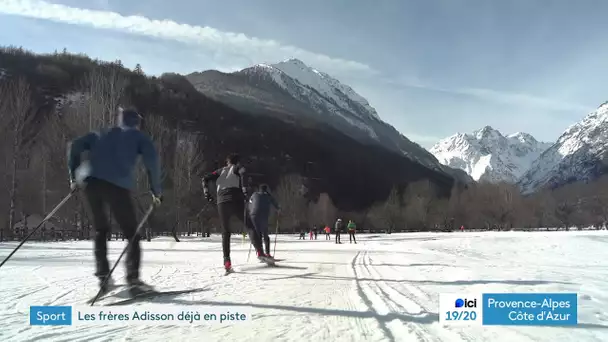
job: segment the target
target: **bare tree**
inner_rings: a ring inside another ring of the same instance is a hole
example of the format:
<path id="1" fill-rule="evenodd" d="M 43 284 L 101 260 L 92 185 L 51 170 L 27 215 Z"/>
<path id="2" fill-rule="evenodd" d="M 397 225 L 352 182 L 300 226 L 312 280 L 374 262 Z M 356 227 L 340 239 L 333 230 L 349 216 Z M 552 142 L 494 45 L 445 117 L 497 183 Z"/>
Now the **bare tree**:
<path id="1" fill-rule="evenodd" d="M 427 230 L 429 226 L 430 214 L 434 204 L 437 200 L 435 187 L 429 180 L 422 180 L 408 185 L 405 194 L 405 202 L 407 205 L 406 215 L 411 227 L 421 226 L 422 230 Z"/>
<path id="2" fill-rule="evenodd" d="M 309 206 L 309 216 L 308 221 L 313 224 L 318 224 L 331 225 L 336 218 L 337 210 L 333 203 L 330 196 L 326 193 L 321 193 L 318 200 L 315 202 L 311 202 Z"/>
<path id="3" fill-rule="evenodd" d="M 275 192 L 278 200 L 282 208 L 282 216 L 284 219 L 287 226 L 291 225 L 294 233 L 302 224 L 305 221 L 307 212 L 307 202 L 304 196 L 303 181 L 302 177 L 296 174 L 290 174 L 282 178 Z"/>
<path id="4" fill-rule="evenodd" d="M 368 215 L 375 223 L 383 226 L 386 230 L 387 234 L 391 234 L 396 228 L 403 225 L 405 217 L 404 207 L 402 207 L 402 200 L 399 194 L 398 188 L 394 187 L 391 191 L 388 197 L 384 203 L 379 203 L 373 206 Z"/>
<path id="5" fill-rule="evenodd" d="M 187 204 L 186 201 L 190 198 L 194 188 L 194 184 L 198 184 L 195 179 L 197 172 L 200 167 L 203 160 L 197 137 L 194 134 L 177 129 L 175 136 L 175 150 L 173 166 L 173 197 L 174 199 L 176 220 L 179 227 L 184 226 L 181 217 L 185 211 L 181 204 Z M 191 227 L 186 219 L 188 234 L 191 235 Z"/>
<path id="6" fill-rule="evenodd" d="M 101 66 L 94 69 L 87 75 L 84 81 L 84 89 L 86 89 L 86 105 L 88 113 L 88 129 L 91 130 L 113 124 L 116 116 L 114 115 L 118 110 L 124 95 L 125 88 L 128 84 L 128 80 L 121 73 L 121 69 L 115 63 L 108 63 L 107 65 Z"/>
<path id="7" fill-rule="evenodd" d="M 7 154 L 10 160 L 10 169 L 9 173 L 11 178 L 9 189 L 9 199 L 10 203 L 8 228 L 12 229 L 15 223 L 15 214 L 18 190 L 18 180 L 19 162 L 25 158 L 32 142 L 31 130 L 34 128 L 32 124 L 37 110 L 33 108 L 29 83 L 23 77 L 16 80 L 3 81 L 0 85 L 0 107 L 0 117 L 2 117 L 3 125 L 8 128 L 4 132 L 10 143 L 10 153 Z"/>
<path id="8" fill-rule="evenodd" d="M 159 154 L 161 169 L 161 181 L 164 185 L 166 178 L 172 173 L 171 165 L 165 162 L 171 160 L 172 151 L 165 146 L 170 146 L 173 141 L 173 133 L 168 124 L 161 116 L 148 114 L 145 119 L 144 131 L 149 134 Z M 136 172 L 136 179 L 138 195 L 136 199 L 136 203 L 142 212 L 143 210 L 142 197 L 149 198 L 150 182 L 145 171 L 145 168 L 140 165 Z M 158 212 L 154 212 L 151 216 L 147 223 L 146 233 L 149 240 L 151 236 L 151 228 L 155 225 Z M 170 197 L 166 199 L 170 201 Z M 174 237 L 177 240 L 176 234 Z"/>
<path id="9" fill-rule="evenodd" d="M 429 216 L 430 218 L 429 222 L 430 224 L 429 229 L 439 230 L 443 230 L 452 229 L 450 210 L 450 201 L 444 198 L 442 199 L 438 199 L 433 202 L 430 208 Z"/>
<path id="10" fill-rule="evenodd" d="M 512 228 L 512 223 L 517 209 L 521 202 L 520 192 L 515 185 L 504 183 L 498 183 L 500 184 L 486 185 L 483 188 L 483 200 L 485 204 L 485 212 L 492 224 L 494 224 L 501 229 Z"/>
<path id="11" fill-rule="evenodd" d="M 608 176 L 604 175 L 597 180 L 593 186 L 588 186 L 583 190 L 582 207 L 581 209 L 586 209 L 586 213 L 585 217 L 587 222 L 593 222 L 596 227 L 601 227 L 608 224 Z"/>

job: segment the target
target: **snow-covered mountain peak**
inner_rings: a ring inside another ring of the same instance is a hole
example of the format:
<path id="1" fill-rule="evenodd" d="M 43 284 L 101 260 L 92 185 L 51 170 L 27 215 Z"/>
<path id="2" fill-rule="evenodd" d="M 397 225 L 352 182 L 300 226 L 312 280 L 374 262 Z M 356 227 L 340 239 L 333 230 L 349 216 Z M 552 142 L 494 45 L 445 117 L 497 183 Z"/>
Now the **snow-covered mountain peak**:
<path id="1" fill-rule="evenodd" d="M 507 138 L 524 143 L 534 143 L 538 141 L 531 135 L 527 133 L 521 132 L 517 132 L 507 136 Z"/>
<path id="2" fill-rule="evenodd" d="M 278 86 L 284 89 L 296 97 L 306 96 L 308 98 L 311 96 L 310 91 L 314 92 L 313 96 L 321 96 L 326 103 L 323 106 L 328 108 L 330 112 L 342 112 L 338 115 L 350 115 L 359 120 L 372 120 L 381 121 L 377 111 L 371 106 L 367 100 L 352 89 L 326 73 L 313 68 L 307 65 L 301 60 L 292 58 L 275 64 L 259 64 L 242 70 L 236 73 L 253 74 L 263 73 L 270 77 Z M 306 88 L 307 90 L 299 89 L 288 84 L 294 83 L 300 87 Z M 291 81 L 285 79 L 287 76 Z"/>
<path id="3" fill-rule="evenodd" d="M 375 119 L 380 120 L 376 110 L 372 107 L 366 99 L 357 93 L 350 87 L 344 84 L 327 74 L 309 66 L 300 60 L 296 59 L 290 59 L 285 61 L 271 65 L 273 67 L 281 71 L 306 86 L 317 91 L 339 106 L 357 114 L 361 111 L 367 112 L 366 114 Z"/>
<path id="4" fill-rule="evenodd" d="M 481 140 L 495 140 L 499 139 L 503 137 L 501 133 L 490 126 L 483 127 L 483 128 L 473 132 L 473 135 L 476 139 Z"/>
<path id="5" fill-rule="evenodd" d="M 430 151 L 442 164 L 465 171 L 474 179 L 495 182 L 506 181 L 514 184 L 524 172 L 529 168 L 532 163 L 551 144 L 540 143 L 529 134 L 520 132 L 506 136 L 490 126 L 486 126 L 469 134 L 457 134 L 439 141 Z"/>
<path id="6" fill-rule="evenodd" d="M 272 65 L 274 66 L 280 69 L 282 69 L 278 66 L 291 67 L 289 66 L 304 69 L 312 69 L 302 61 L 296 58 L 291 58 Z"/>
<path id="7" fill-rule="evenodd" d="M 530 169 L 522 177 L 519 182 L 524 192 L 529 193 L 545 186 L 557 186 L 577 180 L 589 180 L 606 172 L 605 166 L 608 149 L 606 142 L 608 138 L 608 101 L 599 106 L 597 110 L 590 113 L 579 122 L 567 128 L 554 144 L 534 162 Z"/>

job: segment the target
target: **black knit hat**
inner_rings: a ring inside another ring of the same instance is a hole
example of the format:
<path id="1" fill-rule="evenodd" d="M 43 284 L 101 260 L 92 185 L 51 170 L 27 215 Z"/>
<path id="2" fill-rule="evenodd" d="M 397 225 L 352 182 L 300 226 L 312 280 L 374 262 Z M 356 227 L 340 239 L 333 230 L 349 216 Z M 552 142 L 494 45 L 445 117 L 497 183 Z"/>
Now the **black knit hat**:
<path id="1" fill-rule="evenodd" d="M 122 124 L 125 126 L 130 127 L 134 127 L 139 125 L 141 121 L 141 117 L 135 110 L 129 109 L 127 109 L 122 111 Z"/>

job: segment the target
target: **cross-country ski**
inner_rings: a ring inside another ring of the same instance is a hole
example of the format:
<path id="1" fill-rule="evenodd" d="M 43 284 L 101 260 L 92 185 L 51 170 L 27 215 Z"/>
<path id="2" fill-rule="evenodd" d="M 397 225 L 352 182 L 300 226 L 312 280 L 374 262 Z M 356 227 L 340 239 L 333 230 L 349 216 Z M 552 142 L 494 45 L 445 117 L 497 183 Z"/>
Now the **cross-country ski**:
<path id="1" fill-rule="evenodd" d="M 151 301 L 157 298 L 176 296 L 186 294 L 194 293 L 203 291 L 206 289 L 189 289 L 185 290 L 173 290 L 163 291 L 153 290 L 136 295 L 129 298 L 115 301 L 107 302 L 107 301 L 101 304 L 103 306 L 112 306 L 127 305 L 138 302 L 145 301 Z M 107 296 L 103 298 L 109 298 Z"/>

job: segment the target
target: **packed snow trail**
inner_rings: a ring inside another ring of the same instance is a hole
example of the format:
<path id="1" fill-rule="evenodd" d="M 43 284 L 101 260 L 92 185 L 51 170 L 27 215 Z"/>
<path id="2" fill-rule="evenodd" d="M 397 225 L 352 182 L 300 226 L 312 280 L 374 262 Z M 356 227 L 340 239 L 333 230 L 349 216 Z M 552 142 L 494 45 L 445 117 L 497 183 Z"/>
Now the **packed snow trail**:
<path id="1" fill-rule="evenodd" d="M 30 326 L 28 316 L 30 305 L 81 305 L 95 293 L 98 284 L 93 276 L 92 241 L 68 242 L 27 242 L 0 271 L 0 341 L 263 341 L 604 341 L 608 340 L 608 263 L 608 233 L 601 232 L 554 232 L 428 233 L 381 235 L 358 235 L 358 244 L 336 244 L 320 235 L 319 240 L 298 240 L 298 235 L 278 237 L 277 257 L 287 259 L 277 268 L 269 268 L 253 259 L 246 263 L 249 244 L 234 236 L 232 260 L 237 273 L 224 277 L 219 236 L 208 238 L 184 238 L 178 244 L 164 238 L 143 243 L 142 279 L 163 291 L 204 287 L 204 291 L 135 304 L 162 303 L 169 306 L 247 307 L 253 315 L 253 324 L 212 324 L 195 327 L 96 325 L 64 327 Z M 438 322 L 438 293 L 471 293 L 476 292 L 578 292 L 578 326 L 574 328 L 524 327 L 443 327 Z M 110 242 L 110 261 L 116 260 L 125 242 Z M 0 258 L 6 257 L 17 243 L 0 243 Z M 115 281 L 123 283 L 124 265 L 116 268 Z"/>

